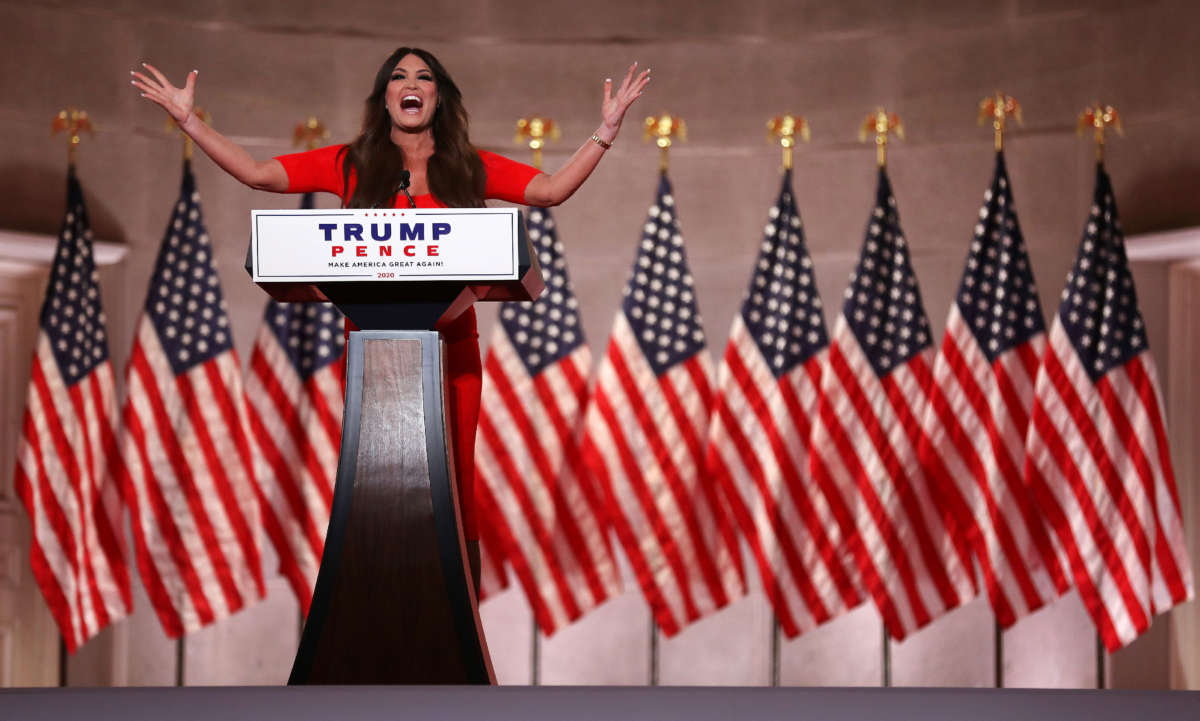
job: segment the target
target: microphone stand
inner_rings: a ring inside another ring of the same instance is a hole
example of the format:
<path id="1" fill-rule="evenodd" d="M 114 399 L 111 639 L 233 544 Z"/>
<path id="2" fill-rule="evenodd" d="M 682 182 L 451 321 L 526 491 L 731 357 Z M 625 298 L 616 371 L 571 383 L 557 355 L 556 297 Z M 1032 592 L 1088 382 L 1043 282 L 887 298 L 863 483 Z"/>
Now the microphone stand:
<path id="1" fill-rule="evenodd" d="M 396 191 L 403 192 L 408 201 L 411 208 L 416 208 L 417 206 L 408 189 L 410 185 L 410 173 L 407 169 L 400 171 L 400 176 Z"/>

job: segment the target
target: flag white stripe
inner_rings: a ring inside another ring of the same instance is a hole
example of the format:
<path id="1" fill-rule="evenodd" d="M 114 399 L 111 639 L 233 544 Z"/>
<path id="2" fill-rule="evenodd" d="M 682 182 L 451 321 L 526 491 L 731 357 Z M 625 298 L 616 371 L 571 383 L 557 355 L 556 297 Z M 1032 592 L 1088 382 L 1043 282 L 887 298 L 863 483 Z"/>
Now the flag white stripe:
<path id="1" fill-rule="evenodd" d="M 658 410 L 653 420 L 661 438 L 681 440 L 665 444 L 681 483 L 692 485 L 679 490 L 685 495 L 682 499 L 671 490 L 665 471 L 657 462 L 653 448 L 638 433 L 634 450 L 648 487 L 656 490 L 656 503 L 678 550 L 698 610 L 702 615 L 717 609 L 700 567 L 702 551 L 695 544 L 711 538 L 718 547 L 712 549 L 712 562 L 718 570 L 722 585 L 729 596 L 738 595 L 736 570 L 722 559 L 728 557 L 728 550 L 718 536 L 713 515 L 698 486 L 698 463 L 682 440 L 684 432 L 669 409 L 655 376 L 633 338 L 632 330 L 621 312 L 615 325 L 611 340 L 617 347 L 642 398 L 626 398 L 622 406 L 642 404 Z M 696 422 L 699 394 L 690 375 L 681 364 L 669 369 L 664 375 L 684 407 L 688 421 Z M 696 513 L 701 539 L 694 538 L 686 523 L 687 508 L 679 506 L 681 500 L 693 502 L 691 511 Z M 605 387 L 611 398 L 624 391 L 613 377 L 613 385 Z M 705 428 L 694 428 L 690 431 L 699 438 L 704 438 Z M 626 428 L 640 428 L 636 418 L 626 419 L 634 425 L 621 424 Z M 706 377 L 710 377 L 708 366 L 701 363 Z M 703 426 L 707 426 L 707 414 L 704 414 Z"/>
<path id="2" fill-rule="evenodd" d="M 90 557 L 95 550 L 86 535 L 92 524 L 86 522 L 90 505 L 87 498 L 87 491 L 92 475 L 86 452 L 84 427 L 88 422 L 86 414 L 92 403 L 84 401 L 85 417 L 79 416 L 61 377 L 45 334 L 39 334 L 38 358 L 53 409 L 59 421 L 58 432 L 63 435 L 77 474 L 73 480 L 62 460 L 56 457 L 54 461 L 55 471 L 49 475 L 54 494 L 70 528 L 70 533 L 74 541 L 73 562 L 78 574 L 70 602 L 77 607 L 77 623 L 81 636 L 90 637 L 98 627 L 89 576 Z M 48 428 L 40 436 L 54 449 L 51 433 Z M 64 572 L 71 573 L 69 565 L 63 567 Z"/>
<path id="3" fill-rule="evenodd" d="M 78 585 L 80 576 L 71 568 L 70 560 L 62 541 L 51 524 L 46 510 L 48 501 L 39 482 L 38 459 L 30 445 L 22 443 L 19 450 L 19 461 L 30 481 L 30 496 L 33 501 L 29 510 L 35 514 L 33 518 L 34 540 L 41 549 L 51 572 L 67 602 L 71 623 L 77 639 L 83 636 L 81 609 L 78 600 Z M 54 502 L 61 509 L 73 538 L 79 539 L 77 517 L 73 511 L 74 501 L 69 492 L 62 488 L 66 474 L 54 449 L 40 395 L 31 384 L 27 398 L 27 411 L 34 424 L 34 432 L 41 449 L 40 457 Z M 42 363 L 41 358 L 35 358 L 34 363 Z M 64 505 L 63 495 L 69 500 Z"/>
<path id="4" fill-rule="evenodd" d="M 195 443 L 195 436 L 181 396 L 176 392 L 159 393 L 159 389 L 175 389 L 175 381 L 151 321 L 144 315 L 139 324 L 138 342 L 151 372 L 155 388 L 146 388 L 140 373 L 131 373 L 128 397 L 146 432 L 145 454 L 151 465 L 153 475 L 136 479 L 135 489 L 142 501 L 145 514 L 142 520 L 159 573 L 182 620 L 185 633 L 201 628 L 202 623 L 176 567 L 171 551 L 150 508 L 147 484 L 154 483 L 160 489 L 170 515 L 178 529 L 185 551 L 199 579 L 202 592 L 213 612 L 215 621 L 230 613 L 213 565 L 188 502 L 161 439 L 174 435 L 180 448 L 187 448 Z M 160 427 L 147 399 L 152 394 L 159 398 L 167 418 L 172 420 L 174 427 Z M 184 455 L 199 494 L 203 481 L 203 472 L 193 466 Z M 138 454 L 131 437 L 125 458 Z"/>
<path id="5" fill-rule="evenodd" d="M 822 559 L 795 502 L 784 481 L 782 468 L 769 439 L 766 428 L 758 420 L 739 384 L 730 376 L 729 383 L 721 389 L 731 413 L 741 422 L 741 430 L 752 448 L 756 449 L 755 457 L 762 468 L 765 488 L 761 490 L 732 443 L 719 443 L 715 446 L 734 477 L 735 487 L 740 491 L 740 501 L 749 513 L 764 552 L 768 555 L 770 568 L 779 581 L 782 597 L 802 632 L 815 627 L 816 619 L 799 593 L 800 585 L 783 553 L 782 543 L 773 526 L 777 522 L 797 551 L 809 580 L 831 617 L 845 609 L 837 589 Z M 766 394 L 767 406 L 779 436 L 784 439 L 797 434 L 778 393 Z M 743 353 L 741 348 L 736 350 L 752 376 L 767 371 L 759 353 Z M 788 463 L 797 469 L 802 478 L 807 476 L 807 455 L 799 459 L 792 456 L 795 446 L 790 444 L 782 449 Z M 724 421 L 717 415 L 718 434 L 727 437 Z M 777 521 L 769 510 L 773 506 L 779 510 Z M 765 387 L 757 379 L 752 381 L 757 388 Z M 822 521 L 823 529 L 831 526 Z"/>
<path id="6" fill-rule="evenodd" d="M 681 625 L 687 617 L 681 592 L 655 530 L 654 524 L 645 515 L 633 484 L 645 486 L 648 494 L 656 483 L 665 483 L 651 453 L 646 453 L 633 408 L 626 402 L 621 402 L 624 392 L 611 366 L 607 362 L 602 364 L 596 380 L 597 391 L 605 395 L 613 411 L 617 430 L 629 429 L 633 435 L 621 434 L 619 438 L 613 435 L 613 430 L 594 407 L 588 410 L 587 432 L 605 464 L 615 501 L 638 544 L 637 551 L 676 624 Z M 617 449 L 618 444 L 625 447 L 643 470 L 643 479 L 630 479 L 626 474 Z M 674 523 L 666 529 L 673 541 L 678 536 L 676 519 L 663 518 L 664 525 Z"/>

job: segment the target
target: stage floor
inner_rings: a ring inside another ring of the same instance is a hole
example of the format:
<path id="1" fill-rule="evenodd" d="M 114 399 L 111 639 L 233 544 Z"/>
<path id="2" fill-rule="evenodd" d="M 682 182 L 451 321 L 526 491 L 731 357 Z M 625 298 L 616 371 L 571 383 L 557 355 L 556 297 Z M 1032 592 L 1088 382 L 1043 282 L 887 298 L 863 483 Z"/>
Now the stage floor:
<path id="1" fill-rule="evenodd" d="M 169 719 L 173 721 L 255 720 L 306 721 L 409 719 L 425 721 L 626 721 L 634 719 L 661 721 L 807 720 L 818 721 L 1025 721 L 1040 719 L 1059 721 L 1127 721 L 1131 719 L 1195 721 L 1200 718 L 1200 692 L 1077 691 L 965 689 L 872 689 L 659 687 L 212 687 L 101 689 L 11 689 L 0 692 L 0 719 L 87 719 L 91 721 L 130 721 L 134 719 Z"/>

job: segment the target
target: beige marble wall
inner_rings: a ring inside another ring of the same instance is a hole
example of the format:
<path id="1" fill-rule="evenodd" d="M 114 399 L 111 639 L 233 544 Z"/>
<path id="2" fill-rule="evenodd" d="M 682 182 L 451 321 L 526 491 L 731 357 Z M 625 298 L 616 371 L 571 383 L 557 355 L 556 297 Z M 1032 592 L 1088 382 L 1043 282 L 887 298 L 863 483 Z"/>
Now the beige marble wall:
<path id="1" fill-rule="evenodd" d="M 426 46 L 442 58 L 462 88 L 472 115 L 475 142 L 523 158 L 511 142 L 516 117 L 538 111 L 559 121 L 565 139 L 545 155 L 548 167 L 558 166 L 595 129 L 602 80 L 635 60 L 654 68 L 654 81 L 592 180 L 556 212 L 582 306 L 585 329 L 597 351 L 604 342 L 655 182 L 656 151 L 640 140 L 640 118 L 664 109 L 686 118 L 690 140 L 673 151 L 672 177 L 710 347 L 722 348 L 778 184 L 778 153 L 764 142 L 764 120 L 782 111 L 805 113 L 813 129 L 813 143 L 797 152 L 796 188 L 821 291 L 833 313 L 856 252 L 873 192 L 874 153 L 853 141 L 864 114 L 881 102 L 904 116 L 908 139 L 891 150 L 891 174 L 931 322 L 940 333 L 992 163 L 991 134 L 974 125 L 978 98 L 1000 87 L 1023 101 L 1026 126 L 1011 135 L 1008 158 L 1017 204 L 1046 307 L 1052 311 L 1082 226 L 1093 177 L 1091 148 L 1073 134 L 1075 113 L 1096 98 L 1120 106 L 1128 137 L 1112 144 L 1108 158 L 1129 232 L 1200 224 L 1200 149 L 1194 135 L 1200 101 L 1200 6 L 1185 1 L 1140 3 L 1012 0 L 935 0 L 922 3 L 718 1 L 571 3 L 487 0 L 433 3 L 127 0 L 0 2 L 0 227 L 55 233 L 61 215 L 63 160 L 59 142 L 48 139 L 48 119 L 62 106 L 73 103 L 91 111 L 99 130 L 83 149 L 79 166 L 98 237 L 130 244 L 130 256 L 103 286 L 114 358 L 120 369 L 179 178 L 179 145 L 162 135 L 163 115 L 131 91 L 126 70 L 149 58 L 175 79 L 199 67 L 198 98 L 219 127 L 261 158 L 288 151 L 293 124 L 311 113 L 323 118 L 338 141 L 351 138 L 376 65 L 400 43 Z M 495 601 L 483 611 L 502 678 L 517 683 L 771 683 L 876 684 L 882 676 L 883 650 L 878 617 L 868 608 L 780 648 L 773 667 L 769 610 L 759 593 L 675 639 L 652 644 L 645 606 L 632 591 L 535 648 L 520 598 Z M 295 605 L 281 583 L 272 583 L 272 597 L 221 628 L 189 639 L 183 653 L 185 682 L 272 682 L 295 641 Z M 1073 595 L 1004 634 L 1003 673 L 1010 685 L 1087 686 L 1096 684 L 1095 639 Z M 250 208 L 291 206 L 297 199 L 250 192 L 202 159 L 197 162 L 198 182 L 241 353 L 246 358 L 264 299 L 241 270 Z M 994 632 L 984 603 L 962 609 L 889 652 L 895 683 L 991 685 L 995 675 Z M 89 645 L 68 666 L 72 683 L 175 683 L 177 649 L 164 640 L 143 595 L 136 616 Z M 1166 285 L 1140 277 L 1152 346 L 1165 350 Z M 1167 684 L 1167 644 L 1151 640 L 1126 653 L 1158 686 Z M 495 316 L 484 312 L 483 337 Z"/>

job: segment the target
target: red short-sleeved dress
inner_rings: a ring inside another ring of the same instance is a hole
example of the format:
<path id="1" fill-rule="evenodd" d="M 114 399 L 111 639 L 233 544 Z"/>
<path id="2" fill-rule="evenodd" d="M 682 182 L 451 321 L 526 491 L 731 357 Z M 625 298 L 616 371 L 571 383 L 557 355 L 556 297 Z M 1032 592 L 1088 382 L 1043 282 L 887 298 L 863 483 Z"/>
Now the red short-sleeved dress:
<path id="1" fill-rule="evenodd" d="M 458 480 L 458 492 L 465 536 L 468 540 L 478 540 L 474 483 L 474 445 L 480 405 L 481 365 L 475 313 L 473 307 L 441 331 L 446 344 L 447 392 L 451 431 L 455 442 L 454 459 Z M 305 152 L 276 157 L 288 174 L 288 193 L 327 192 L 335 194 L 345 202 L 353 192 L 355 180 L 352 170 L 348 186 L 344 185 L 339 153 L 345 145 L 336 145 Z M 532 167 L 486 151 L 478 151 L 486 172 L 485 198 L 524 204 L 526 186 L 540 171 Z M 418 208 L 447 207 L 439 200 L 429 193 L 412 197 Z M 392 207 L 408 207 L 407 199 L 398 194 L 393 198 Z M 347 319 L 347 330 L 354 329 Z"/>

